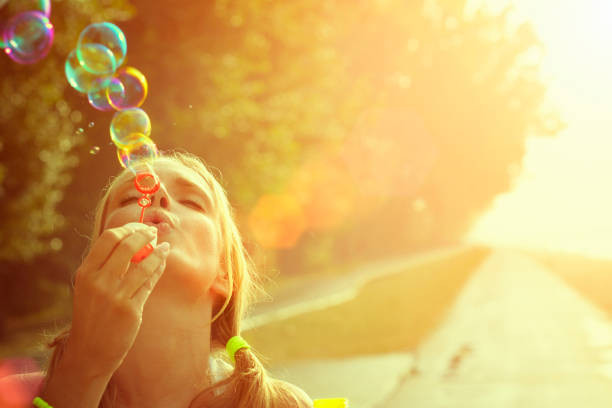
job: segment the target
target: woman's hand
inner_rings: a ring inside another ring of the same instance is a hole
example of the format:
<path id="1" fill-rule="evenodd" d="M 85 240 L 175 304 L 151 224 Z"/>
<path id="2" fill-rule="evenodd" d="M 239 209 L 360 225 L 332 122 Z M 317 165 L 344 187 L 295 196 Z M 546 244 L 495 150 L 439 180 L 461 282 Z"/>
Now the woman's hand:
<path id="1" fill-rule="evenodd" d="M 77 361 L 87 367 L 91 375 L 95 376 L 114 372 L 119 366 L 132 346 L 141 324 L 144 304 L 165 269 L 167 256 L 169 252 L 169 243 L 163 243 L 155 248 L 153 252 L 139 263 L 131 263 L 132 256 L 156 237 L 157 232 L 155 228 L 142 224 L 132 223 L 122 227 L 105 230 L 96 241 L 76 273 L 74 292 L 72 326 L 65 353 L 70 353 L 71 361 Z"/>

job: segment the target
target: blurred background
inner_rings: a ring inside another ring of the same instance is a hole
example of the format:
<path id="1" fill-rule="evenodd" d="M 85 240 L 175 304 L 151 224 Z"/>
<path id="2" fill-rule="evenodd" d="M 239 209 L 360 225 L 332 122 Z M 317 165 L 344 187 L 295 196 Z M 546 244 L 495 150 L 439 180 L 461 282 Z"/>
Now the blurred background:
<path id="1" fill-rule="evenodd" d="M 71 318 L 70 278 L 85 253 L 93 220 L 93 210 L 109 178 L 121 169 L 108 133 L 111 114 L 94 110 L 66 81 L 63 64 L 83 28 L 93 22 L 112 21 L 124 31 L 128 41 L 127 65 L 136 66 L 149 80 L 149 96 L 142 107 L 152 119 L 152 138 L 162 151 L 177 149 L 196 153 L 218 172 L 232 202 L 243 237 L 262 274 L 272 279 L 267 288 L 274 300 L 254 311 L 246 337 L 277 367 L 278 374 L 295 380 L 332 372 L 330 364 L 297 368 L 296 362 L 398 353 L 399 367 L 380 366 L 399 386 L 420 373 L 438 371 L 427 363 L 427 344 L 446 348 L 443 375 L 478 346 L 435 342 L 437 334 L 476 279 L 480 294 L 493 292 L 476 278 L 483 268 L 518 270 L 549 274 L 605 314 L 612 308 L 605 289 L 610 271 L 612 220 L 607 216 L 612 200 L 603 180 L 612 170 L 608 154 L 612 116 L 608 99 L 612 90 L 609 16 L 612 8 L 607 1 L 441 0 L 304 1 L 238 0 L 153 2 L 137 0 L 53 0 L 51 18 L 56 34 L 51 54 L 36 64 L 22 65 L 0 58 L 0 353 L 5 368 L 22 357 L 44 366 L 44 335 Z M 428 400 L 413 392 L 392 405 L 393 390 L 369 393 L 386 398 L 387 407 Z M 22 3 L 11 0 L 0 9 L 0 21 L 6 21 Z M 546 279 L 533 304 L 546 300 L 552 284 Z M 311 393 L 331 393 L 314 385 L 303 385 Z M 524 289 L 532 277 L 507 285 Z M 293 338 L 293 345 L 279 346 L 278 338 Z M 477 307 L 472 319 L 484 324 Z M 364 407 L 376 403 L 358 396 Z M 385 362 L 363 362 L 368 369 Z M 351 393 L 337 385 L 337 394 Z"/>

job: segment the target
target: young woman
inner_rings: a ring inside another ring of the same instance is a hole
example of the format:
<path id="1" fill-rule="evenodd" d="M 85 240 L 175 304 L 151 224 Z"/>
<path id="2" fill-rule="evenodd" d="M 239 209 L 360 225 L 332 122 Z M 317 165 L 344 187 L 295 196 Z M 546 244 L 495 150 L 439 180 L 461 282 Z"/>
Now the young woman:
<path id="1" fill-rule="evenodd" d="M 235 353 L 235 365 L 224 350 L 229 339 L 239 340 L 241 320 L 249 305 L 261 289 L 244 248 L 224 190 L 198 158 L 185 153 L 171 153 L 148 165 L 160 179 L 160 189 L 151 196 L 152 204 L 145 211 L 144 224 L 135 224 L 141 211 L 137 201 L 141 194 L 134 188 L 134 173 L 126 169 L 112 181 L 97 207 L 91 246 L 88 254 L 74 276 L 73 312 L 71 325 L 48 345 L 53 348 L 47 371 L 41 376 L 37 395 L 54 408 L 111 408 L 136 407 L 159 408 L 239 408 L 312 407 L 314 402 L 299 387 L 269 376 L 251 348 L 241 347 Z M 157 247 L 140 262 L 132 262 L 132 256 L 157 237 Z M 37 379 L 30 377 L 24 380 L 36 384 Z M 135 171 L 145 169 L 142 163 Z"/>

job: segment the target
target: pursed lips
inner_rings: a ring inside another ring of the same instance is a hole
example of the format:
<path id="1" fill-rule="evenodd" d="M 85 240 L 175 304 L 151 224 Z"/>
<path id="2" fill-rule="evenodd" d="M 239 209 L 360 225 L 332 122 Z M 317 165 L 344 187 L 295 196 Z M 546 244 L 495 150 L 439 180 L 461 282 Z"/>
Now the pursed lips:
<path id="1" fill-rule="evenodd" d="M 157 228 L 158 232 L 164 232 L 168 231 L 172 228 L 171 227 L 169 223 L 164 221 L 163 222 L 159 222 L 145 221 L 144 224 Z"/>
<path id="2" fill-rule="evenodd" d="M 152 226 L 158 229 L 158 232 L 165 232 L 171 229 L 173 226 L 169 218 L 165 214 L 158 212 L 153 211 L 150 213 L 145 215 L 143 223 L 147 225 Z"/>

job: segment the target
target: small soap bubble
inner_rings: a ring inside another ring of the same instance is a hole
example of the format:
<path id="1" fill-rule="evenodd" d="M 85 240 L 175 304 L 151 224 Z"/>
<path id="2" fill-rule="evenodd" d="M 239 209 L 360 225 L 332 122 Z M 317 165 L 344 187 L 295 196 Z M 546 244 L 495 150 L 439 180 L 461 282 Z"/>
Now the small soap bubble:
<path id="1" fill-rule="evenodd" d="M 89 121 L 88 127 L 90 128 L 94 127 L 95 124 L 92 120 L 90 123 Z"/>
<path id="2" fill-rule="evenodd" d="M 76 132 L 76 134 L 80 135 L 84 133 L 84 129 L 82 128 L 78 128 Z"/>
<path id="3" fill-rule="evenodd" d="M 29 11 L 17 14 L 9 20 L 4 29 L 2 39 L 5 47 L 4 50 L 8 56 L 16 62 L 23 64 L 28 64 L 36 62 L 45 57 L 48 53 L 53 42 L 54 34 L 54 28 L 47 17 L 42 13 L 38 11 Z"/>
<path id="4" fill-rule="evenodd" d="M 111 106 L 118 110 L 139 107 L 144 101 L 147 95 L 148 89 L 147 81 L 144 75 L 138 70 L 132 67 L 127 67 L 117 71 L 115 75 L 108 86 L 107 91 L 108 99 Z"/>
<path id="5" fill-rule="evenodd" d="M 150 138 L 140 134 L 141 135 L 134 134 L 133 137 L 134 141 L 124 148 L 117 148 L 117 157 L 122 167 L 127 168 L 133 168 L 133 165 L 137 162 L 150 161 L 160 156 L 156 145 Z"/>
<path id="6" fill-rule="evenodd" d="M 145 111 L 139 108 L 130 108 L 116 112 L 111 122 L 110 129 L 111 140 L 116 144 L 118 148 L 126 148 L 133 140 L 133 135 L 136 134 L 142 135 L 149 137 L 151 133 L 151 123 L 149 117 Z"/>
<path id="7" fill-rule="evenodd" d="M 94 146 L 90 149 L 89 153 L 92 155 L 95 155 L 99 153 L 100 149 L 100 147 L 98 146 Z"/>
<path id="8" fill-rule="evenodd" d="M 61 250 L 63 246 L 63 241 L 59 238 L 56 237 L 51 239 L 50 243 L 49 243 L 52 250 L 57 251 Z"/>
<path id="9" fill-rule="evenodd" d="M 190 104 L 188 105 L 189 109 L 192 109 L 193 107 L 194 106 Z"/>
<path id="10" fill-rule="evenodd" d="M 65 74 L 69 83 L 73 88 L 82 93 L 88 93 L 98 91 L 106 88 L 106 86 L 110 83 L 111 75 L 106 76 L 93 74 L 84 69 L 79 62 L 76 54 L 76 50 L 72 50 L 66 59 L 65 68 Z"/>
<path id="11" fill-rule="evenodd" d="M 80 63 L 85 70 L 91 73 L 99 75 L 107 75 L 111 74 L 123 63 L 127 50 L 127 41 L 121 29 L 114 24 L 107 22 L 90 24 L 82 31 L 79 37 L 76 50 L 77 57 Z"/>

